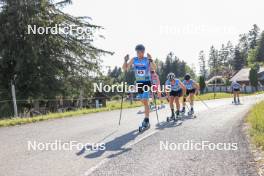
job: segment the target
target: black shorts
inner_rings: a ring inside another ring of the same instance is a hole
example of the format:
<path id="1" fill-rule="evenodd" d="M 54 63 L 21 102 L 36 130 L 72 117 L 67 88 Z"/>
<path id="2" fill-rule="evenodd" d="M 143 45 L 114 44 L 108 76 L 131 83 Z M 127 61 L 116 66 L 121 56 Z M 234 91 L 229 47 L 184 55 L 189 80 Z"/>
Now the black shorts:
<path id="1" fill-rule="evenodd" d="M 170 92 L 170 96 L 177 97 L 181 97 L 182 95 L 182 89 L 181 89 L 177 91 L 172 91 Z"/>
<path id="2" fill-rule="evenodd" d="M 137 87 L 137 90 L 138 94 L 142 94 L 149 89 L 150 90 L 151 85 L 151 81 L 146 81 L 144 82 L 138 82 L 136 83 Z"/>
<path id="3" fill-rule="evenodd" d="M 239 92 L 240 91 L 239 87 L 238 89 L 233 89 L 234 92 Z"/>
<path id="4" fill-rule="evenodd" d="M 190 89 L 188 90 L 187 88 L 186 93 L 186 95 L 189 96 L 190 94 L 194 94 L 196 90 L 194 89 Z"/>

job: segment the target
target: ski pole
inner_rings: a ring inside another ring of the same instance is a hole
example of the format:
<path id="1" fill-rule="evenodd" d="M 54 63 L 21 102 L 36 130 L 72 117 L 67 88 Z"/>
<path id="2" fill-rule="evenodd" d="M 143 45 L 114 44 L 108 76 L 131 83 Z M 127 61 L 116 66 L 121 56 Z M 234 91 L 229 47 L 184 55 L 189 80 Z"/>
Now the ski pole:
<path id="1" fill-rule="evenodd" d="M 122 114 L 123 106 L 123 100 L 124 96 L 123 98 L 124 95 L 122 95 L 121 100 L 121 107 L 120 112 L 119 123 L 119 127 L 121 123 Z"/>
<path id="2" fill-rule="evenodd" d="M 197 96 L 200 101 L 209 109 L 211 108 L 198 96 Z"/>
<path id="3" fill-rule="evenodd" d="M 154 93 L 152 92 L 154 100 L 155 105 L 155 109 L 158 123 L 159 125 L 159 119 L 157 109 L 156 97 Z"/>
<path id="4" fill-rule="evenodd" d="M 121 123 L 121 121 L 123 108 L 124 94 L 125 96 L 124 84 L 123 86 L 123 92 L 121 98 L 121 106 L 119 120 L 119 127 Z M 125 82 L 126 80 L 126 72 L 125 70 L 124 74 Z"/>

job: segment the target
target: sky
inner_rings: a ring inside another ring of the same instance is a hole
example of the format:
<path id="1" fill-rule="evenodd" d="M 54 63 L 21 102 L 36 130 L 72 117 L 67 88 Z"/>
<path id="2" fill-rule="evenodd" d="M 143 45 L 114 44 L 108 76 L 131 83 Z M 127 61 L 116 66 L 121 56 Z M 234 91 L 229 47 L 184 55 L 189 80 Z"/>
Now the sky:
<path id="1" fill-rule="evenodd" d="M 264 28 L 264 1 L 262 0 L 72 0 L 73 4 L 66 7 L 64 11 L 76 16 L 88 16 L 92 18 L 91 23 L 105 27 L 99 32 L 104 35 L 105 39 L 99 39 L 95 41 L 95 45 L 100 48 L 116 53 L 112 56 L 102 56 L 104 66 L 121 66 L 123 63 L 123 59 L 126 54 L 130 54 L 131 57 L 136 55 L 134 49 L 137 44 L 144 44 L 147 52 L 151 54 L 153 58 L 157 58 L 165 60 L 167 54 L 172 51 L 177 57 L 191 65 L 195 65 L 198 72 L 198 57 L 199 51 L 204 50 L 207 57 L 211 44 L 220 49 L 221 44 L 230 40 L 233 44 L 237 44 L 239 34 L 246 33 L 251 29 L 253 24 L 257 24 L 262 31 Z"/>

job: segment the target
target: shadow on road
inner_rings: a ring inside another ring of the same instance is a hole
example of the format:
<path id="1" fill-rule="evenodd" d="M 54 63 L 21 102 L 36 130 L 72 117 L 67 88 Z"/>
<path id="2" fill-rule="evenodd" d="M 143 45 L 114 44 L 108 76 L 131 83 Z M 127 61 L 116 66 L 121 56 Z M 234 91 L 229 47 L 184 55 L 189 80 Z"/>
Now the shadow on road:
<path id="1" fill-rule="evenodd" d="M 126 152 L 131 150 L 131 148 L 129 148 L 125 147 L 126 144 L 133 140 L 140 134 L 137 129 L 127 133 L 121 136 L 117 137 L 110 141 L 106 143 L 105 144 L 105 150 L 98 150 L 94 151 L 92 146 L 87 146 L 83 147 L 78 153 L 75 154 L 78 156 L 84 155 L 85 158 L 97 158 L 101 156 L 105 153 L 109 151 L 111 151 L 111 154 L 108 155 L 107 158 L 112 158 L 122 154 Z M 192 119 L 191 117 L 187 116 L 182 119 L 183 121 L 181 122 L 160 122 L 160 123 L 156 125 L 156 129 L 159 130 L 163 130 L 167 128 L 171 128 L 175 127 L 180 126 L 184 120 Z M 105 139 L 117 132 L 118 131 L 115 131 L 111 133 L 98 142 L 98 143 L 102 143 Z"/>
<path id="2" fill-rule="evenodd" d="M 102 156 L 105 152 L 109 151 L 113 151 L 118 153 L 111 154 L 106 157 L 108 158 L 112 158 L 131 150 L 131 148 L 125 148 L 125 146 L 128 142 L 133 140 L 139 135 L 138 130 L 135 130 L 118 137 L 106 143 L 105 144 L 105 150 L 102 150 L 92 151 L 92 146 L 86 146 L 76 154 L 78 156 L 83 155 L 87 152 L 86 151 L 90 153 L 87 155 L 85 155 L 85 158 L 96 158 Z"/>

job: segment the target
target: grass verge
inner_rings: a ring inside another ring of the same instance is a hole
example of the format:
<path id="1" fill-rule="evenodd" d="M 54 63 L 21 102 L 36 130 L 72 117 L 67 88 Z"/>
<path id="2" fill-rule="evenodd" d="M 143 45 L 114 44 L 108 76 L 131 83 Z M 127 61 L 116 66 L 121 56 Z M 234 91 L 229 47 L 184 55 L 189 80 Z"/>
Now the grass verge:
<path id="1" fill-rule="evenodd" d="M 257 104 L 253 107 L 249 113 L 248 118 L 247 116 L 247 121 L 250 125 L 250 135 L 252 139 L 256 146 L 262 148 L 260 149 L 264 150 L 264 101 Z"/>
<path id="2" fill-rule="evenodd" d="M 0 127 L 4 127 L 11 126 L 20 125 L 24 124 L 37 122 L 46 120 L 51 119 L 56 119 L 68 117 L 78 116 L 93 113 L 102 112 L 120 109 L 120 101 L 109 101 L 111 102 L 107 102 L 107 106 L 103 108 L 95 109 L 82 109 L 74 111 L 70 111 L 61 113 L 51 113 L 46 115 L 38 116 L 30 118 L 8 118 L 0 120 Z M 226 98 L 230 98 L 233 96 L 229 93 L 216 93 L 214 96 L 214 93 L 208 93 L 206 94 L 199 95 L 199 97 L 195 99 L 198 100 L 206 100 L 217 99 Z M 133 105 L 128 102 L 124 102 L 123 107 L 125 109 L 129 108 L 133 108 L 142 106 L 140 102 L 133 102 Z M 254 95 L 252 94 L 242 94 L 242 96 L 249 95 Z M 157 104 L 160 104 L 160 101 L 157 101 Z M 256 94 L 262 93 L 264 92 L 259 92 Z"/>

